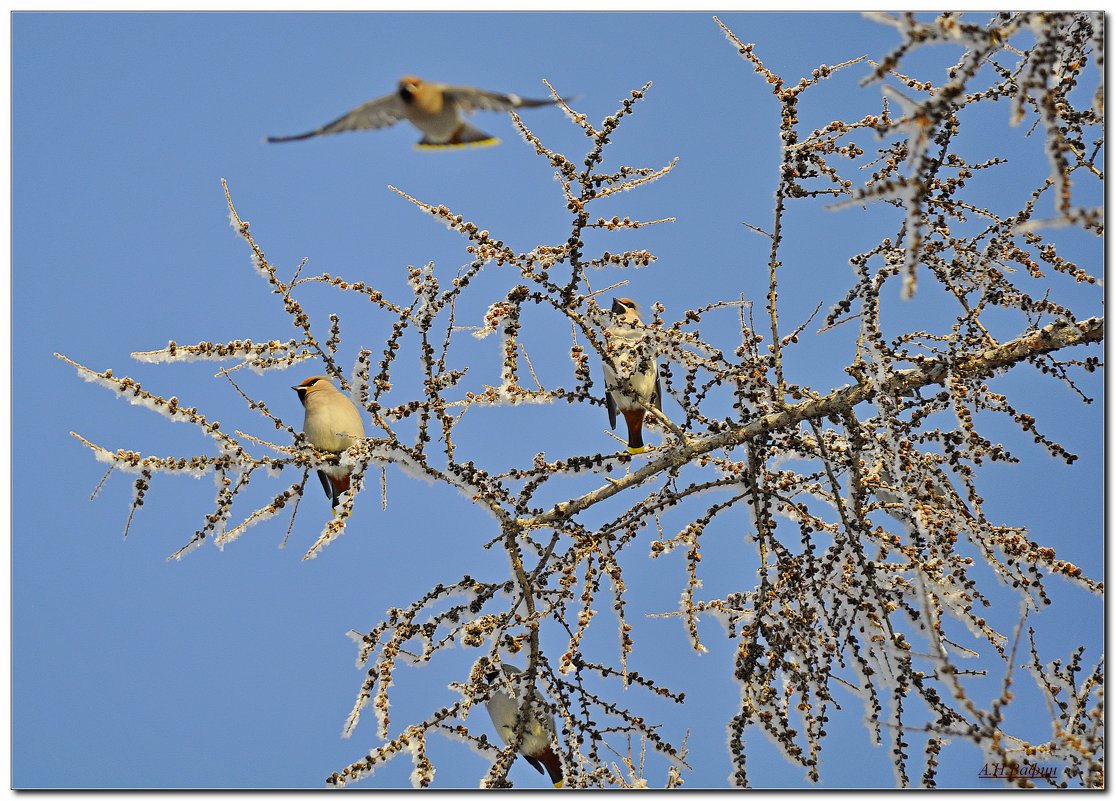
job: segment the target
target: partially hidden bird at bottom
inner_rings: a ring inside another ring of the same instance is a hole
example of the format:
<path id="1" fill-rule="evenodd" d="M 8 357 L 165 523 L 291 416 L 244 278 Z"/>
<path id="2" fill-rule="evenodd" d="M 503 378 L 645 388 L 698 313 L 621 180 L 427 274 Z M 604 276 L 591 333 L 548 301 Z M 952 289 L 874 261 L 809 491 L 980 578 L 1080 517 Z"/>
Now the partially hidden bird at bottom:
<path id="1" fill-rule="evenodd" d="M 546 771 L 555 788 L 560 788 L 565 784 L 561 761 L 554 749 L 556 738 L 556 728 L 553 716 L 545 707 L 536 693 L 532 690 L 533 704 L 531 710 L 532 717 L 525 725 L 518 752 L 541 774 Z M 486 675 L 486 681 L 493 687 L 494 691 L 486 706 L 491 719 L 501 740 L 506 744 L 514 742 L 516 721 L 521 701 L 511 693 L 516 689 L 509 680 L 522 672 L 509 664 L 502 664 L 504 678 L 494 669 Z"/>
<path id="2" fill-rule="evenodd" d="M 386 128 L 402 120 L 410 121 L 424 136 L 415 146 L 420 149 L 440 149 L 458 147 L 474 147 L 498 144 L 500 140 L 466 122 L 463 115 L 478 110 L 505 112 L 555 104 L 558 100 L 523 98 L 515 94 L 502 94 L 471 87 L 425 81 L 415 76 L 404 76 L 393 93 L 371 100 L 317 129 L 296 135 L 267 137 L 267 141 L 272 143 L 308 139 L 316 136 L 352 131 Z"/>
<path id="3" fill-rule="evenodd" d="M 611 360 L 602 360 L 605 383 L 605 400 L 611 428 L 615 431 L 617 411 L 625 418 L 628 434 L 628 453 L 633 454 L 645 453 L 648 449 L 641 434 L 646 413 L 645 404 L 662 411 L 662 392 L 656 359 L 642 344 L 647 332 L 643 329 L 637 303 L 629 298 L 613 299 L 611 310 L 615 323 L 606 330 L 606 352 Z"/>
<path id="4" fill-rule="evenodd" d="M 329 453 L 342 453 L 365 436 L 361 414 L 349 397 L 336 388 L 329 377 L 319 375 L 310 377 L 293 387 L 305 409 L 303 432 L 309 442 L 316 450 Z M 338 506 L 340 494 L 350 489 L 351 471 L 338 465 L 323 465 L 316 471 L 324 490 L 334 509 Z"/>

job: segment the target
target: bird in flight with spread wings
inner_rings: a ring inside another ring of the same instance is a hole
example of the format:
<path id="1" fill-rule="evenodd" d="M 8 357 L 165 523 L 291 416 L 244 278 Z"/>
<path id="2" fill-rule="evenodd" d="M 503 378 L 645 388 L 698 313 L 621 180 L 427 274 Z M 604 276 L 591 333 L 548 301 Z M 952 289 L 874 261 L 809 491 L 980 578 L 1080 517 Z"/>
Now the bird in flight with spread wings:
<path id="1" fill-rule="evenodd" d="M 462 115 L 478 110 L 506 112 L 518 109 L 551 105 L 561 101 L 554 99 L 545 100 L 522 98 L 514 94 L 502 94 L 471 87 L 428 82 L 414 76 L 405 76 L 400 79 L 397 91 L 362 104 L 343 116 L 317 129 L 296 135 L 267 138 L 267 142 L 281 142 L 307 139 L 317 136 L 342 132 L 385 128 L 403 119 L 412 123 L 424 136 L 415 146 L 421 149 L 439 149 L 459 147 L 475 147 L 499 144 L 500 140 L 469 124 Z"/>

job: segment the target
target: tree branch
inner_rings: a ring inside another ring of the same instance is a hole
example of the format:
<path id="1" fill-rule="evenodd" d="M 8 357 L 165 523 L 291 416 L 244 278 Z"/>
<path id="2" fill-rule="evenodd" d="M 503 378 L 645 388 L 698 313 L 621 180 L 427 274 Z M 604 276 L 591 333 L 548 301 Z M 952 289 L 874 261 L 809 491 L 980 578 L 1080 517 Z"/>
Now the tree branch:
<path id="1" fill-rule="evenodd" d="M 722 448 L 735 447 L 759 435 L 786 428 L 805 421 L 840 414 L 871 398 L 875 390 L 868 381 L 840 388 L 819 399 L 803 402 L 706 437 L 692 440 L 681 447 L 672 449 L 638 470 L 582 496 L 556 505 L 545 513 L 516 521 L 522 530 L 542 527 L 569 518 L 595 504 L 643 482 L 660 472 L 685 465 L 695 456 Z M 889 395 L 900 396 L 925 386 L 944 382 L 949 372 L 966 377 L 988 375 L 1026 359 L 1075 345 L 1102 342 L 1104 337 L 1104 318 L 1094 317 L 1078 323 L 1061 322 L 1049 324 L 1041 329 L 980 353 L 960 357 L 951 364 L 947 359 L 918 359 L 920 366 L 898 371 L 880 388 Z"/>

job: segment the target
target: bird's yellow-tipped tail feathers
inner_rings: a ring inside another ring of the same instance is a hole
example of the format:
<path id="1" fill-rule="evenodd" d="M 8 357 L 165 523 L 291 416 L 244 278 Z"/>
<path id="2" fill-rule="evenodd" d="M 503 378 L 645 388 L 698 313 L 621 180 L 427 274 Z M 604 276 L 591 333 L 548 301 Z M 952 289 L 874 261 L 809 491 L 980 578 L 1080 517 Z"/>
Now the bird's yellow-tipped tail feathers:
<path id="1" fill-rule="evenodd" d="M 541 773 L 545 770 L 555 788 L 562 788 L 564 784 L 564 774 L 561 761 L 549 744 L 544 750 L 534 755 L 523 754 L 527 761 Z"/>
<path id="2" fill-rule="evenodd" d="M 432 141 L 427 134 L 416 145 L 416 149 L 455 149 L 469 147 L 484 147 L 499 144 L 499 139 L 477 128 L 466 122 L 462 123 L 445 142 L 439 142 Z"/>
<path id="3" fill-rule="evenodd" d="M 627 449 L 631 455 L 646 453 L 649 449 L 644 443 L 642 435 L 642 427 L 645 415 L 644 409 L 626 409 L 621 410 L 626 422 L 628 433 L 628 438 Z"/>
<path id="4" fill-rule="evenodd" d="M 438 144 L 421 141 L 413 146 L 417 150 L 427 151 L 442 150 L 457 150 L 474 148 L 489 147 L 500 144 L 501 140 L 495 137 L 492 137 L 482 140 L 467 142 Z"/>

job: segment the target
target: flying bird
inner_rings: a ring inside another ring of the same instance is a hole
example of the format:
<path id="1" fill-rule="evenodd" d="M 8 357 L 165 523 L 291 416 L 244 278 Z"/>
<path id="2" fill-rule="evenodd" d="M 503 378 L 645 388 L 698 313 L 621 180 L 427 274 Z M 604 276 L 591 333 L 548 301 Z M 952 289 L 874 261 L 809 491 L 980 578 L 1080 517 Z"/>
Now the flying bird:
<path id="1" fill-rule="evenodd" d="M 611 310 L 616 324 L 606 329 L 606 350 L 611 360 L 604 360 L 605 398 L 611 428 L 615 431 L 617 410 L 623 415 L 628 429 L 628 453 L 633 454 L 645 453 L 648 449 L 643 442 L 642 427 L 646 412 L 645 404 L 662 411 L 662 393 L 656 360 L 641 344 L 646 334 L 638 326 L 642 325 L 637 304 L 629 298 L 613 299 Z"/>
<path id="2" fill-rule="evenodd" d="M 316 450 L 331 453 L 342 453 L 365 436 L 360 413 L 348 397 L 335 387 L 327 376 L 312 376 L 293 387 L 305 409 L 303 432 L 309 442 Z M 350 490 L 350 470 L 337 465 L 323 465 L 316 471 L 326 495 L 331 501 L 334 509 L 339 505 L 339 494 Z"/>
<path id="3" fill-rule="evenodd" d="M 555 788 L 561 788 L 565 782 L 561 762 L 553 747 L 557 735 L 553 715 L 546 710 L 538 696 L 532 691 L 534 702 L 531 709 L 532 717 L 525 725 L 518 752 L 541 774 L 545 768 Z M 504 686 L 514 690 L 514 686 L 507 679 L 522 672 L 513 666 L 503 663 L 502 667 L 505 677 L 486 705 L 491 719 L 502 741 L 507 744 L 514 741 L 515 724 L 519 711 L 520 702 Z M 495 687 L 500 674 L 494 670 L 485 675 L 488 683 Z"/>
<path id="4" fill-rule="evenodd" d="M 466 146 L 475 147 L 499 144 L 499 140 L 464 121 L 463 114 L 479 110 L 507 112 L 516 109 L 551 105 L 559 101 L 522 98 L 514 94 L 501 94 L 467 86 L 456 86 L 440 83 L 426 82 L 416 76 L 403 76 L 396 92 L 364 103 L 343 116 L 315 130 L 293 136 L 268 137 L 267 142 L 284 142 L 349 131 L 385 128 L 401 120 L 408 120 L 424 135 L 415 147 L 422 149 L 440 149 Z"/>

